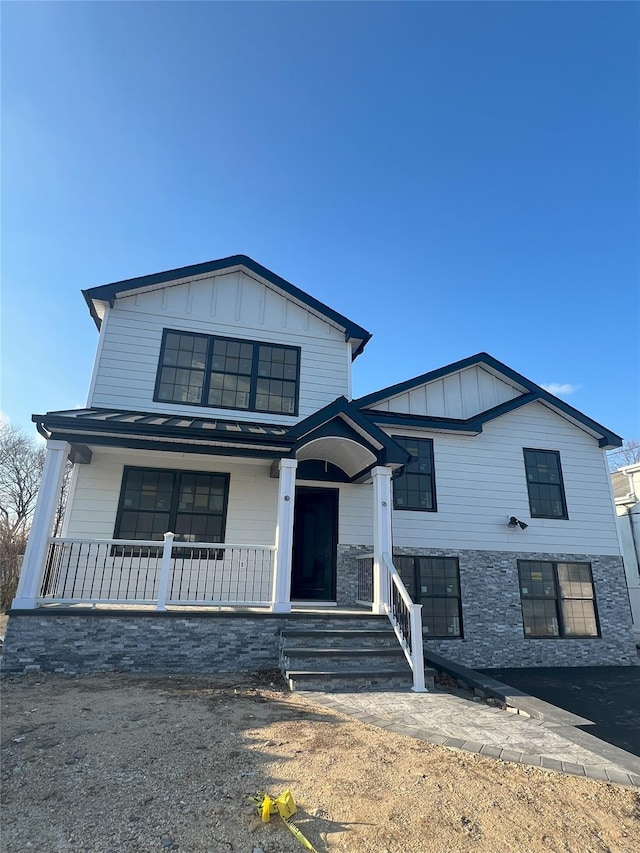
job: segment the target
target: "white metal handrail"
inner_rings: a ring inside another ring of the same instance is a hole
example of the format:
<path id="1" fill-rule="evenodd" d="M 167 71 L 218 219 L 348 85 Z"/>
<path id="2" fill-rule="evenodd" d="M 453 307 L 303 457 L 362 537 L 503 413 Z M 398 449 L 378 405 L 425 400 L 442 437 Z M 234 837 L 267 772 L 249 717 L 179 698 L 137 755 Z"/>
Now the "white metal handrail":
<path id="1" fill-rule="evenodd" d="M 382 579 L 382 587 L 385 593 L 383 604 L 400 644 L 411 667 L 413 675 L 413 692 L 426 692 L 425 684 L 422 624 L 422 605 L 414 603 L 397 571 L 389 554 L 383 552 L 381 561 Z"/>

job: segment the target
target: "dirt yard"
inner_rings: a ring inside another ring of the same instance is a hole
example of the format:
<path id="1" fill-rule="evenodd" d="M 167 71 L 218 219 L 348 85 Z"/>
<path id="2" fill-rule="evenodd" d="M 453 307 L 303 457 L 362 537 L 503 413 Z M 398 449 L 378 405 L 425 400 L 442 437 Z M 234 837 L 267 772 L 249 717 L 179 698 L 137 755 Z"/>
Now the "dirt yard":
<path id="1" fill-rule="evenodd" d="M 350 851 L 354 853 L 507 853 L 511 851 L 573 853 L 638 853 L 640 849 L 640 798 L 637 792 L 616 786 L 493 761 L 482 757 L 443 749 L 359 723 L 315 705 L 310 699 L 284 691 L 275 673 L 267 677 L 149 677 L 118 675 L 73 678 L 49 675 L 11 676 L 2 679 L 2 804 L 5 853 L 72 851 L 185 851 L 219 853 L 294 853 L 303 849 L 277 817 L 262 825 L 250 799 L 261 789 L 277 795 L 289 786 L 299 806 L 297 823 L 318 851 Z"/>

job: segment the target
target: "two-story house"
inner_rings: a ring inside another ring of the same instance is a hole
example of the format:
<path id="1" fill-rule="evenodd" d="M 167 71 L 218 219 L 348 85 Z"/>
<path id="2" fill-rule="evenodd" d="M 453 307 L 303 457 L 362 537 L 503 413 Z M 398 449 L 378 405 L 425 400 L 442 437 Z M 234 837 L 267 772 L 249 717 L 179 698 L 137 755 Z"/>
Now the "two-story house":
<path id="1" fill-rule="evenodd" d="M 619 437 L 484 352 L 354 400 L 351 391 L 351 368 L 371 337 L 366 330 L 247 257 L 233 257 L 92 288 L 83 293 L 100 335 L 86 408 L 33 416 L 48 449 L 41 490 L 7 638 L 7 654 L 16 666 L 134 668 L 170 667 L 187 648 L 194 668 L 260 668 L 277 662 L 277 631 L 290 619 L 323 615 L 334 628 L 341 612 L 388 615 L 416 673 L 420 629 L 426 648 L 470 666 L 617 664 L 636 661 L 605 451 L 620 444 Z M 74 462 L 62 537 L 51 539 L 52 522 L 67 458 Z"/>

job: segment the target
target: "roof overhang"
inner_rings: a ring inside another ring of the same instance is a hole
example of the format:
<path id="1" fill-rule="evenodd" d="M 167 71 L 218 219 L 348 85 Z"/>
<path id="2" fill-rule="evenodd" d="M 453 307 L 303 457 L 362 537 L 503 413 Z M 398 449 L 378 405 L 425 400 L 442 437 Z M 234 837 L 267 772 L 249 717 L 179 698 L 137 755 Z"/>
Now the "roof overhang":
<path id="1" fill-rule="evenodd" d="M 612 449 L 622 445 L 622 438 L 491 356 L 487 352 L 475 355 L 406 381 L 377 391 L 353 401 L 355 405 L 378 424 L 401 424 L 435 431 L 474 434 L 480 433 L 484 424 L 509 412 L 538 401 L 594 438 L 602 449 Z M 498 377 L 507 380 L 521 392 L 520 396 L 465 420 L 457 419 L 407 415 L 370 409 L 372 405 L 420 386 L 475 365 L 479 366 Z"/>
<path id="2" fill-rule="evenodd" d="M 291 456 L 293 452 L 293 441 L 287 438 L 285 426 L 140 412 L 94 408 L 90 409 L 63 411 L 31 416 L 42 437 L 67 441 L 72 444 L 116 446 L 151 450 L 261 457 L 269 459 Z"/>
<path id="3" fill-rule="evenodd" d="M 107 306 L 113 307 L 117 298 L 151 291 L 200 279 L 208 278 L 217 273 L 231 273 L 240 270 L 257 279 L 266 286 L 276 290 L 308 311 L 334 326 L 344 333 L 346 341 L 350 342 L 354 359 L 361 353 L 371 336 L 368 331 L 245 255 L 234 255 L 229 257 L 107 284 L 87 289 L 82 291 L 92 317 L 99 329 Z"/>

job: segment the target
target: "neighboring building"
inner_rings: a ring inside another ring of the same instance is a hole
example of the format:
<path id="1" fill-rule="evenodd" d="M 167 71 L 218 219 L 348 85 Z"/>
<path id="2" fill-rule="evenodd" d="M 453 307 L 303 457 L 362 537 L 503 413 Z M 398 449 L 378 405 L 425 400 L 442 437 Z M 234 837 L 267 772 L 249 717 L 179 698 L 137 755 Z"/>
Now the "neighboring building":
<path id="1" fill-rule="evenodd" d="M 226 663 L 272 665 L 275 660 L 274 627 L 305 607 L 330 615 L 372 600 L 374 614 L 393 610 L 397 630 L 408 630 L 410 606 L 390 564 L 391 557 L 414 603 L 421 604 L 425 648 L 472 666 L 616 664 L 636 661 L 605 451 L 621 444 L 619 437 L 484 352 L 355 400 L 351 393 L 351 366 L 371 337 L 367 331 L 245 256 L 235 257 L 92 288 L 83 293 L 100 334 L 86 408 L 33 416 L 48 445 L 47 463 L 13 615 L 13 660 L 55 668 L 56 660 L 32 649 L 80 646 L 98 622 L 68 622 L 92 604 L 102 620 L 116 620 L 123 639 L 105 666 L 143 668 L 157 627 L 189 630 L 204 644 L 213 633 L 223 632 L 218 648 Z M 62 475 L 68 456 L 75 465 L 61 540 L 49 538 Z M 157 608 L 193 608 L 155 621 L 139 620 Z M 125 642 L 135 629 L 139 644 L 132 652 Z"/>
<path id="2" fill-rule="evenodd" d="M 636 642 L 640 647 L 640 463 L 619 468 L 611 476 L 620 538 L 632 613 Z"/>

